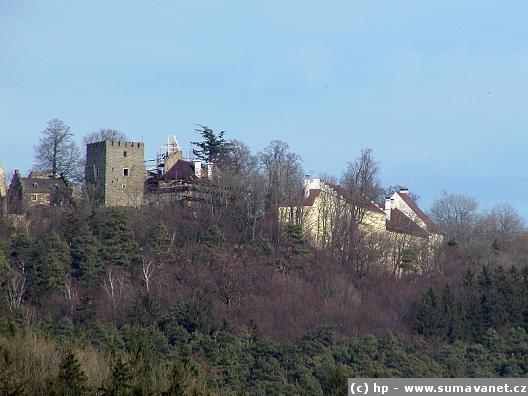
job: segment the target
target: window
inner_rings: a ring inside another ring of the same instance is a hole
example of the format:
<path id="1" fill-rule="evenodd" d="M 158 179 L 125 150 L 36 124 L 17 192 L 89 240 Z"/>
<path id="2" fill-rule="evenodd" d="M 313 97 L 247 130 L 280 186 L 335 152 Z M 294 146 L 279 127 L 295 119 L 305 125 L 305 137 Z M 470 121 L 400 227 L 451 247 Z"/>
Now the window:
<path id="1" fill-rule="evenodd" d="M 127 151 L 123 151 L 123 157 L 127 157 Z"/>
<path id="2" fill-rule="evenodd" d="M 35 202 L 37 201 L 37 194 L 32 194 L 32 201 Z"/>
<path id="3" fill-rule="evenodd" d="M 48 194 L 46 194 L 45 199 L 46 202 L 50 202 L 50 195 Z"/>
<path id="4" fill-rule="evenodd" d="M 125 176 L 129 176 L 129 170 L 128 168 L 124 168 L 123 171 L 123 175 Z"/>
<path id="5" fill-rule="evenodd" d="M 124 184 L 122 184 L 122 189 L 126 189 L 126 185 Z"/>
<path id="6" fill-rule="evenodd" d="M 97 178 L 99 175 L 99 169 L 97 168 L 95 169 L 96 173 Z"/>

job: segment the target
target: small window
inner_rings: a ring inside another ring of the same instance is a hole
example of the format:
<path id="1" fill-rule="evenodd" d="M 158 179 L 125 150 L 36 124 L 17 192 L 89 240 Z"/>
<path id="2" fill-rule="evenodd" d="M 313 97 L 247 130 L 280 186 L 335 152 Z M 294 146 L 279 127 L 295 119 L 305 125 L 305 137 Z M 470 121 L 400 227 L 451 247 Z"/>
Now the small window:
<path id="1" fill-rule="evenodd" d="M 123 151 L 123 157 L 127 157 L 127 151 Z"/>
<path id="2" fill-rule="evenodd" d="M 37 194 L 32 194 L 32 201 L 35 201 L 33 202 L 37 201 Z"/>
<path id="3" fill-rule="evenodd" d="M 98 178 L 99 174 L 99 170 L 97 167 L 95 171 L 96 171 L 96 175 Z"/>
<path id="4" fill-rule="evenodd" d="M 48 202 L 50 202 L 50 196 L 48 193 L 45 197 L 45 201 Z"/>
<path id="5" fill-rule="evenodd" d="M 123 175 L 125 176 L 129 176 L 129 170 L 128 168 L 124 168 L 123 171 Z"/>
<path id="6" fill-rule="evenodd" d="M 126 189 L 126 185 L 124 184 L 122 184 L 122 189 Z"/>

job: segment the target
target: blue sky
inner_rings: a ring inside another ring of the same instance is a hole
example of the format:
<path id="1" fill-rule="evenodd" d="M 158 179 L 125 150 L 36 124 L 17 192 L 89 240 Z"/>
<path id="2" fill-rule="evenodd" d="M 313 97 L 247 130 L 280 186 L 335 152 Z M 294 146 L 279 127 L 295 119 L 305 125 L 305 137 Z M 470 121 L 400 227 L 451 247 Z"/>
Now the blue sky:
<path id="1" fill-rule="evenodd" d="M 473 195 L 484 209 L 507 201 L 528 218 L 528 160 L 525 154 L 528 92 L 528 4 L 524 1 L 394 1 L 195 1 L 47 1 L 0 0 L 0 161 L 6 169 L 27 171 L 33 163 L 33 147 L 48 120 L 57 117 L 69 124 L 79 141 L 85 133 L 105 127 L 122 130 L 135 140 L 143 139 L 151 158 L 170 134 L 176 134 L 185 150 L 195 138 L 194 125 L 199 122 L 227 132 L 227 137 L 241 139 L 257 152 L 274 139 L 284 140 L 302 157 L 305 170 L 315 176 L 321 173 L 338 175 L 363 147 L 370 147 L 381 164 L 383 185 L 403 184 L 421 196 L 421 206 L 427 209 L 443 190 Z"/>

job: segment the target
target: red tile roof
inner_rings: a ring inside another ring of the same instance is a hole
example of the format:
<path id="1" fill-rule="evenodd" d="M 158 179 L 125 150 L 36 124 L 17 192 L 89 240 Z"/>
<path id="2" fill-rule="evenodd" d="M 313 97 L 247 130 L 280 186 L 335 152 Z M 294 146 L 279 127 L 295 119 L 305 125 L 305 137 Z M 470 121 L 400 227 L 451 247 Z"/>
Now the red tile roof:
<path id="1" fill-rule="evenodd" d="M 319 189 L 311 189 L 310 188 L 308 197 L 306 197 L 304 202 L 304 206 L 313 206 L 316 198 L 320 195 L 321 190 Z"/>
<path id="2" fill-rule="evenodd" d="M 409 207 L 418 217 L 420 219 L 424 222 L 427 228 L 427 231 L 434 233 L 438 232 L 436 225 L 433 222 L 417 205 L 410 197 L 408 194 L 396 192 Z"/>
<path id="3" fill-rule="evenodd" d="M 195 175 L 194 170 L 194 166 L 192 162 L 181 160 L 177 160 L 175 164 L 166 172 L 163 174 L 162 179 L 181 180 L 194 177 Z"/>

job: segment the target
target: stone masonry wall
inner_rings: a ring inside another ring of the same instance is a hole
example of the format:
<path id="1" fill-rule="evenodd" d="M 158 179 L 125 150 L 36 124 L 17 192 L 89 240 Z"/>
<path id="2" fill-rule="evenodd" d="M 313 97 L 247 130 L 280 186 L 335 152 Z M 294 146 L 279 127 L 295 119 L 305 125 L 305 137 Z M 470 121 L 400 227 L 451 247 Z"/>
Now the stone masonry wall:
<path id="1" fill-rule="evenodd" d="M 144 184 L 146 177 L 146 172 L 144 166 L 144 144 L 140 142 L 108 141 L 89 144 L 87 148 L 86 177 L 86 182 L 95 185 L 96 190 L 105 206 L 138 206 L 142 203 L 144 191 Z"/>

